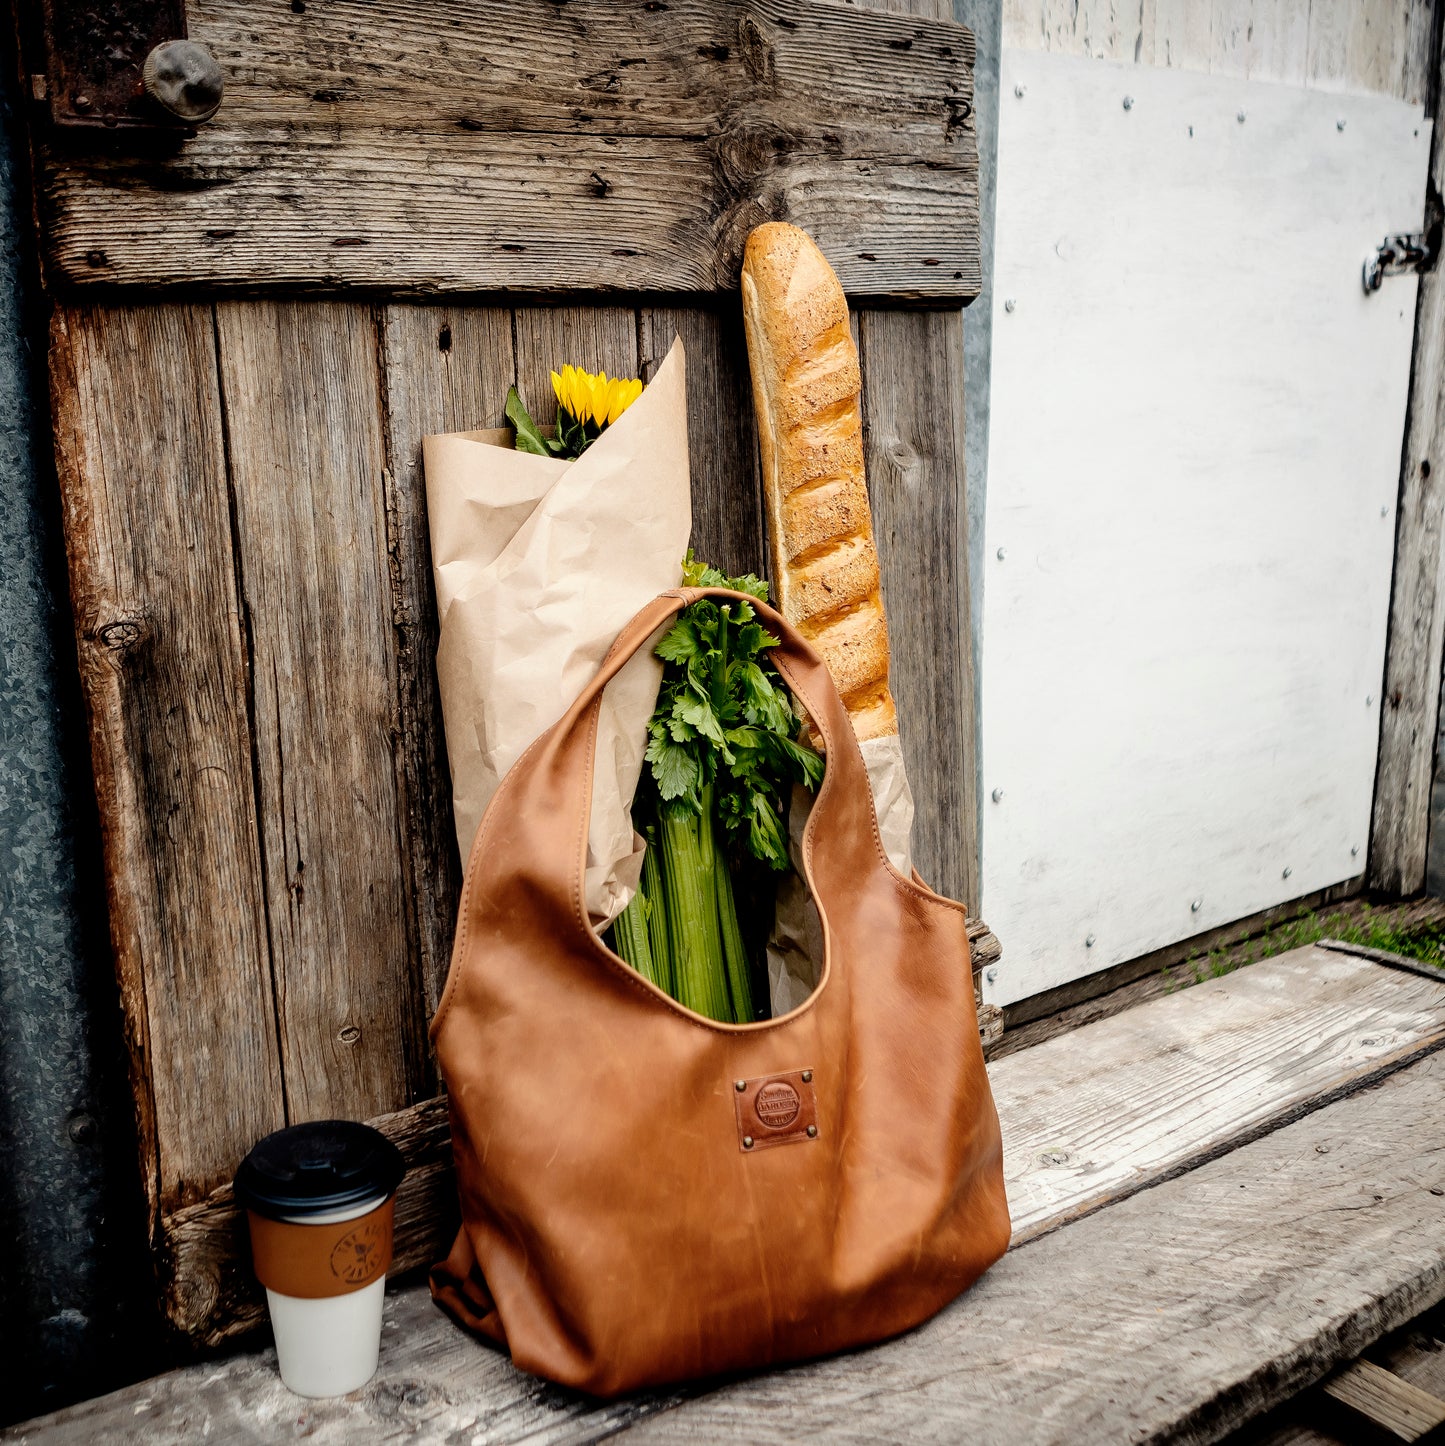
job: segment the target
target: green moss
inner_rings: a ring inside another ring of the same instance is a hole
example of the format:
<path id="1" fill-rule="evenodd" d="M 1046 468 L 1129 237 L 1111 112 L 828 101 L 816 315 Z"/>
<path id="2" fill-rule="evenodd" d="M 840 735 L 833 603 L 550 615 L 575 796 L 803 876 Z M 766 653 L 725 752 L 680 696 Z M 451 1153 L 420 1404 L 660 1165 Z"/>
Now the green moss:
<path id="1" fill-rule="evenodd" d="M 1214 950 L 1163 970 L 1171 989 L 1220 977 L 1242 967 L 1328 938 L 1401 955 L 1445 970 L 1445 921 L 1414 925 L 1397 921 L 1399 909 L 1362 904 L 1323 914 L 1313 912 L 1274 926 L 1253 939 Z"/>

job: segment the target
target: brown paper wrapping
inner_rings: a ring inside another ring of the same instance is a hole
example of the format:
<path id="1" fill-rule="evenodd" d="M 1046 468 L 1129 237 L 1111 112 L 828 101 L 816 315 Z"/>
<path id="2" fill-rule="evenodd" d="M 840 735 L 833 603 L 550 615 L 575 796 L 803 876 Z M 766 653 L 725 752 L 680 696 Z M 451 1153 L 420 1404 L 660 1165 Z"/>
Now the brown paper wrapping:
<path id="1" fill-rule="evenodd" d="M 678 585 L 691 528 L 684 350 L 679 339 L 640 398 L 574 462 L 513 451 L 510 430 L 428 436 L 423 450 L 440 631 L 437 664 L 459 844 L 465 860 L 487 804 L 512 763 L 579 695 L 628 619 L 661 592 Z M 605 692 L 599 726 L 585 890 L 588 908 L 598 925 L 619 913 L 637 886 L 644 849 L 631 828 L 630 805 L 643 761 L 647 726 L 661 682 L 661 665 L 649 648 L 638 653 Z"/>

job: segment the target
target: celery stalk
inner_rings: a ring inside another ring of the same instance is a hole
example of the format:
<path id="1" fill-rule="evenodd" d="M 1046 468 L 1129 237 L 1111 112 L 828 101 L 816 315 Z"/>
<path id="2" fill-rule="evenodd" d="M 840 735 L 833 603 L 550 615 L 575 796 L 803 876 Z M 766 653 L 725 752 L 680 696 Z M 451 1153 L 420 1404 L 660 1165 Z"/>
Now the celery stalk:
<path id="1" fill-rule="evenodd" d="M 661 873 L 657 829 L 649 824 L 644 831 L 647 844 L 642 871 L 641 888 L 648 901 L 647 928 L 655 983 L 674 997 L 676 989 L 669 938 L 666 899 Z"/>
<path id="2" fill-rule="evenodd" d="M 658 977 L 650 945 L 647 917 L 649 909 L 644 890 L 639 888 L 620 915 L 614 920 L 614 935 L 616 952 L 632 967 L 651 982 L 663 988 L 668 987 Z"/>
<path id="3" fill-rule="evenodd" d="M 689 807 L 672 805 L 662 807 L 660 821 L 662 851 L 661 870 L 663 876 L 676 999 L 694 1012 L 724 1023 L 731 1020 L 716 909 L 712 905 L 713 882 L 710 869 L 704 866 L 699 838 L 702 821 Z"/>
<path id="4" fill-rule="evenodd" d="M 723 852 L 715 851 L 715 890 L 717 898 L 721 941 L 734 1022 L 751 1023 L 755 1018 L 752 994 L 749 961 L 740 930 L 730 872 Z"/>

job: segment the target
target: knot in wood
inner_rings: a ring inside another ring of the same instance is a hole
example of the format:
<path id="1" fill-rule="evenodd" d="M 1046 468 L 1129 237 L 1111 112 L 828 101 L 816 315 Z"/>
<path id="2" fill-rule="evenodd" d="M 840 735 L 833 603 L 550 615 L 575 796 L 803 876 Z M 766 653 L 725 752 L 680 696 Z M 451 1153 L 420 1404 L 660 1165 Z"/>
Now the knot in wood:
<path id="1" fill-rule="evenodd" d="M 745 11 L 739 20 L 738 29 L 738 48 L 740 59 L 750 79 L 757 85 L 772 86 L 776 83 L 776 70 L 773 44 L 763 27 L 752 13 Z"/>
<path id="2" fill-rule="evenodd" d="M 142 640 L 146 631 L 143 621 L 138 619 L 122 619 L 101 625 L 96 631 L 96 640 L 105 648 L 114 652 L 125 653 L 132 651 Z"/>

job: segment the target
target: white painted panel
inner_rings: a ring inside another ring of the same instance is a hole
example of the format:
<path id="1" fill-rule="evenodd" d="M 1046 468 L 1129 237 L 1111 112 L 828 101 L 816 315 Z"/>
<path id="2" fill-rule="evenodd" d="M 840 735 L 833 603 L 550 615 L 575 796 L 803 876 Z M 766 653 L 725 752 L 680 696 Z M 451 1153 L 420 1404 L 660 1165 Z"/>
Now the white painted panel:
<path id="1" fill-rule="evenodd" d="M 1363 253 L 1387 232 L 1420 226 L 1430 133 L 1419 109 L 1385 97 L 1350 96 L 1007 49 L 1003 55 L 983 650 L 983 912 L 1005 947 L 992 1001 L 1016 1000 L 1362 872 L 1368 836 L 1416 280 L 1397 277 L 1367 300 L 1358 281 Z"/>

